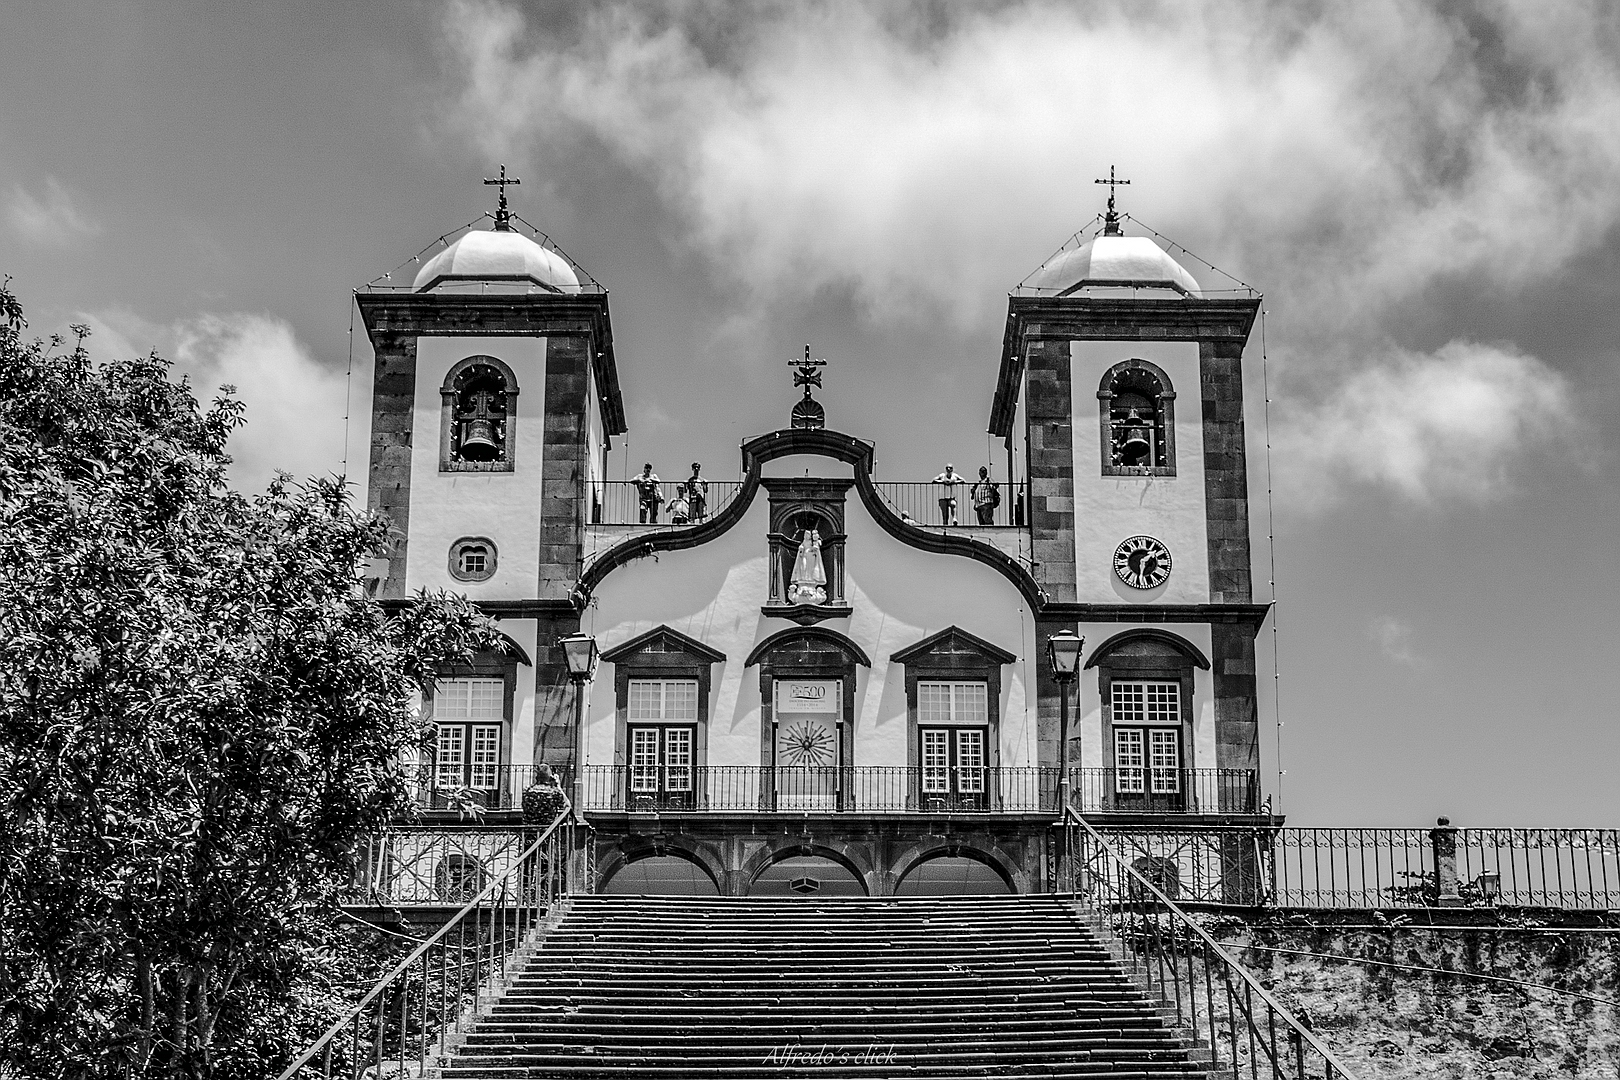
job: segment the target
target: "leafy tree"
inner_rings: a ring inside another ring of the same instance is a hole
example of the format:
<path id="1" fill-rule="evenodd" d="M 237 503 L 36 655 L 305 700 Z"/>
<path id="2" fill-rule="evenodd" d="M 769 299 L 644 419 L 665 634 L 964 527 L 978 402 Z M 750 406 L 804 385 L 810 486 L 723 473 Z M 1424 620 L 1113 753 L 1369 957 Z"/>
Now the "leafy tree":
<path id="1" fill-rule="evenodd" d="M 159 357 L 95 364 L 79 340 L 26 341 L 22 306 L 0 285 L 0 1076 L 263 1076 L 328 1022 L 363 973 L 350 970 L 357 949 L 332 927 L 333 908 L 359 838 L 406 807 L 401 755 L 424 738 L 409 701 L 440 666 L 492 645 L 492 627 L 462 599 L 421 595 L 392 614 L 362 595 L 357 568 L 388 541 L 385 522 L 355 509 L 340 479 L 295 486 L 283 477 L 254 499 L 226 487 L 227 439 L 244 411 L 226 392 L 205 409 Z"/>

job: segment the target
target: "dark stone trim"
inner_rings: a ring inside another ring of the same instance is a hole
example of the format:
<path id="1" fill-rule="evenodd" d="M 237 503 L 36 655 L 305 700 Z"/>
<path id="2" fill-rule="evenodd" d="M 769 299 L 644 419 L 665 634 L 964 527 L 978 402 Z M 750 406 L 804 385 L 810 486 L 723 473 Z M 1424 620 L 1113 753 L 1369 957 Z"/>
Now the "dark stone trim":
<path id="1" fill-rule="evenodd" d="M 745 662 L 745 667 L 754 666 L 778 649 L 799 641 L 812 641 L 831 645 L 851 662 L 870 668 L 872 663 L 861 647 L 845 636 L 827 628 L 816 626 L 805 626 L 785 629 L 769 636 L 758 644 L 752 651 Z"/>
<path id="2" fill-rule="evenodd" d="M 666 625 L 660 626 L 602 653 L 599 660 L 615 664 L 625 657 L 641 651 L 655 642 L 662 640 L 673 644 L 679 650 L 712 663 L 725 662 L 725 654 Z"/>
<path id="3" fill-rule="evenodd" d="M 889 661 L 904 664 L 916 662 L 919 658 L 931 653 L 940 645 L 955 641 L 967 646 L 995 663 L 1004 665 L 1016 662 L 1016 655 L 956 626 L 953 625 L 892 654 Z"/>
<path id="4" fill-rule="evenodd" d="M 526 650 L 510 636 L 502 632 L 497 631 L 498 636 L 504 644 L 504 648 L 507 655 L 515 659 L 523 666 L 528 666 L 532 668 L 534 664 Z"/>
<path id="5" fill-rule="evenodd" d="M 549 336 L 562 333 L 589 334 L 594 344 L 593 360 L 606 435 L 624 434 L 627 429 L 614 352 L 607 294 L 509 294 L 355 293 L 365 326 L 374 343 L 384 334 L 409 337 L 439 335 L 476 336 Z"/>
<path id="6" fill-rule="evenodd" d="M 404 334 L 372 332 L 371 339 L 375 357 L 371 419 L 368 489 L 368 509 L 386 518 L 390 525 L 389 568 L 379 591 L 383 598 L 403 598 L 405 594 L 415 408 L 415 388 L 417 365 L 415 336 Z"/>
<path id="7" fill-rule="evenodd" d="M 923 550 L 968 557 L 996 569 L 1016 587 L 1032 607 L 1039 607 L 1046 599 L 1042 588 L 1017 560 L 989 544 L 960 535 L 936 532 L 902 521 L 882 500 L 871 477 L 875 452 L 873 444 L 828 429 L 787 429 L 755 437 L 742 444 L 742 454 L 746 475 L 741 489 L 718 513 L 699 525 L 633 537 L 597 556 L 583 569 L 573 595 L 573 603 L 582 610 L 597 585 L 614 569 L 630 561 L 660 552 L 694 547 L 719 537 L 743 519 L 763 483 L 762 465 L 777 458 L 801 454 L 827 457 L 853 465 L 856 490 L 865 509 L 885 532 L 909 546 Z"/>
<path id="8" fill-rule="evenodd" d="M 808 625 L 832 619 L 848 618 L 853 614 L 853 608 L 848 605 L 817 605 L 813 604 L 779 605 L 768 604 L 761 607 L 761 613 L 768 617 L 785 619 L 803 625 Z"/>
<path id="9" fill-rule="evenodd" d="M 491 579 L 495 574 L 499 561 L 498 549 L 493 540 L 482 536 L 464 536 L 453 542 L 448 550 L 447 559 L 447 571 L 454 580 L 470 582 L 481 582 Z M 480 545 L 487 548 L 489 555 L 485 573 L 475 575 L 463 573 L 460 568 L 459 563 L 462 547 Z"/>
<path id="10" fill-rule="evenodd" d="M 1091 655 L 1084 665 L 1084 669 L 1090 669 L 1096 666 L 1121 646 L 1137 641 L 1149 641 L 1162 644 L 1177 651 L 1201 670 L 1210 670 L 1210 662 L 1194 644 L 1179 636 L 1157 628 L 1136 628 L 1115 634 L 1094 649 Z"/>
<path id="11" fill-rule="evenodd" d="M 1230 341 L 1246 342 L 1262 301 L 1258 298 L 1220 299 L 1167 298 L 1160 299 L 1048 297 L 1009 296 L 1008 316 L 995 394 L 988 423 L 989 433 L 1005 438 L 1011 433 L 1017 406 L 1026 342 L 1047 337 L 1075 340 L 1103 340 Z"/>
<path id="12" fill-rule="evenodd" d="M 1204 457 L 1206 525 L 1210 598 L 1214 601 L 1246 603 L 1252 599 L 1252 576 L 1242 366 L 1242 342 L 1216 341 L 1200 347 L 1200 371 Z"/>
<path id="13" fill-rule="evenodd" d="M 1077 603 L 1056 603 L 1045 606 L 1040 612 L 1043 617 L 1081 622 L 1120 622 L 1237 624 L 1247 627 L 1251 635 L 1258 632 L 1270 609 L 1270 604 L 1240 604 L 1140 605 Z"/>

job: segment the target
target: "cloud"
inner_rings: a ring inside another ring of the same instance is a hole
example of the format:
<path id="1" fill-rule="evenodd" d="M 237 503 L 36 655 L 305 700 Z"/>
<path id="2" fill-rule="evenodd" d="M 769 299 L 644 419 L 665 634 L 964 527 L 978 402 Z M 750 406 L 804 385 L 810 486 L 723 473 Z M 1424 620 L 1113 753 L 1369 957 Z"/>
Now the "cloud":
<path id="1" fill-rule="evenodd" d="M 102 226 L 78 209 L 73 198 L 63 185 L 53 177 L 47 176 L 44 197 L 36 197 L 20 184 L 15 185 L 7 209 L 7 217 L 14 231 L 27 242 L 43 247 L 66 247 L 81 239 L 99 234 Z"/>
<path id="2" fill-rule="evenodd" d="M 279 469 L 300 478 L 340 472 L 344 453 L 345 374 L 322 366 L 296 338 L 289 324 L 273 317 L 249 313 L 203 314 L 168 325 L 154 324 L 123 308 L 80 317 L 93 327 L 92 354 L 104 358 L 138 355 L 154 349 L 173 361 L 175 372 L 189 375 L 196 395 L 205 402 L 212 399 L 223 385 L 235 386 L 235 396 L 246 404 L 246 424 L 232 436 L 231 482 L 244 492 L 262 489 Z"/>
<path id="3" fill-rule="evenodd" d="M 458 83 L 454 124 L 497 157 L 540 147 L 551 153 L 581 134 L 652 178 L 715 269 L 767 296 L 849 282 L 877 308 L 912 307 L 970 322 L 989 317 L 1007 290 L 1100 204 L 1090 180 L 1117 162 L 1135 180 L 1124 206 L 1261 283 L 1285 283 L 1338 326 L 1355 323 L 1351 308 L 1400 296 L 1446 275 L 1469 273 L 1515 287 L 1582 251 L 1619 219 L 1620 73 L 1612 64 L 1620 23 L 1604 5 L 1488 5 L 1464 18 L 1420 3 L 1375 2 L 1298 11 L 1258 2 L 1210 7 L 1016 4 L 950 10 L 826 3 L 762 6 L 740 21 L 734 6 L 681 5 L 672 19 L 658 9 L 626 4 L 593 9 L 566 37 L 531 30 L 518 7 L 489 0 L 459 0 L 448 7 L 444 28 Z"/>
<path id="4" fill-rule="evenodd" d="M 1368 629 L 1369 635 L 1379 646 L 1381 651 L 1386 658 L 1400 665 L 1415 668 L 1427 667 L 1427 662 L 1414 651 L 1412 640 L 1414 631 L 1411 625 L 1396 617 L 1386 615 L 1377 617 L 1370 621 Z"/>
<path id="5" fill-rule="evenodd" d="M 1556 446 L 1573 453 L 1570 435 L 1579 422 L 1568 380 L 1539 360 L 1506 347 L 1453 341 L 1430 355 L 1398 351 L 1362 368 L 1315 405 L 1279 408 L 1273 442 L 1276 484 L 1295 506 L 1327 504 L 1357 485 L 1382 488 L 1419 502 L 1441 499 L 1488 500 L 1510 490 L 1514 466 L 1534 451 Z"/>

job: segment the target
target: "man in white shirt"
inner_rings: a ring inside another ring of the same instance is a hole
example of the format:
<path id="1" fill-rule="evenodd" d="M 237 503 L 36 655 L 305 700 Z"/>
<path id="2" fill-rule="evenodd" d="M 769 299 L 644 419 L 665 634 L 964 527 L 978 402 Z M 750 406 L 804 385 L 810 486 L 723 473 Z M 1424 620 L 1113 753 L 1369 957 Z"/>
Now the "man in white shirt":
<path id="1" fill-rule="evenodd" d="M 943 485 L 939 499 L 942 521 L 945 525 L 957 525 L 957 505 L 956 488 L 966 482 L 960 474 L 954 473 L 954 464 L 948 463 L 944 471 L 933 479 L 934 484 Z"/>

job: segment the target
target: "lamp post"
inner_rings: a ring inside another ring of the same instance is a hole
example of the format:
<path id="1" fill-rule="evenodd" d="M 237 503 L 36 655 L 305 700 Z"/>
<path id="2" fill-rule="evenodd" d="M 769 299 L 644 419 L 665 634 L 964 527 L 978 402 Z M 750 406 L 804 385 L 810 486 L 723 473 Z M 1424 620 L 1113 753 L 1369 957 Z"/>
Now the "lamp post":
<path id="1" fill-rule="evenodd" d="M 598 655 L 598 648 L 594 637 L 577 632 L 559 639 L 558 643 L 564 651 L 569 677 L 573 684 L 575 702 L 574 805 L 577 814 L 584 809 L 584 776 L 586 737 L 585 733 L 584 684 L 592 678 Z"/>
<path id="2" fill-rule="evenodd" d="M 1060 772 L 1059 785 L 1060 803 L 1059 812 L 1070 804 L 1071 796 L 1069 762 L 1069 685 L 1077 672 L 1084 639 L 1066 628 L 1048 637 L 1046 645 L 1047 656 L 1053 675 L 1060 687 L 1060 736 L 1059 759 Z"/>

